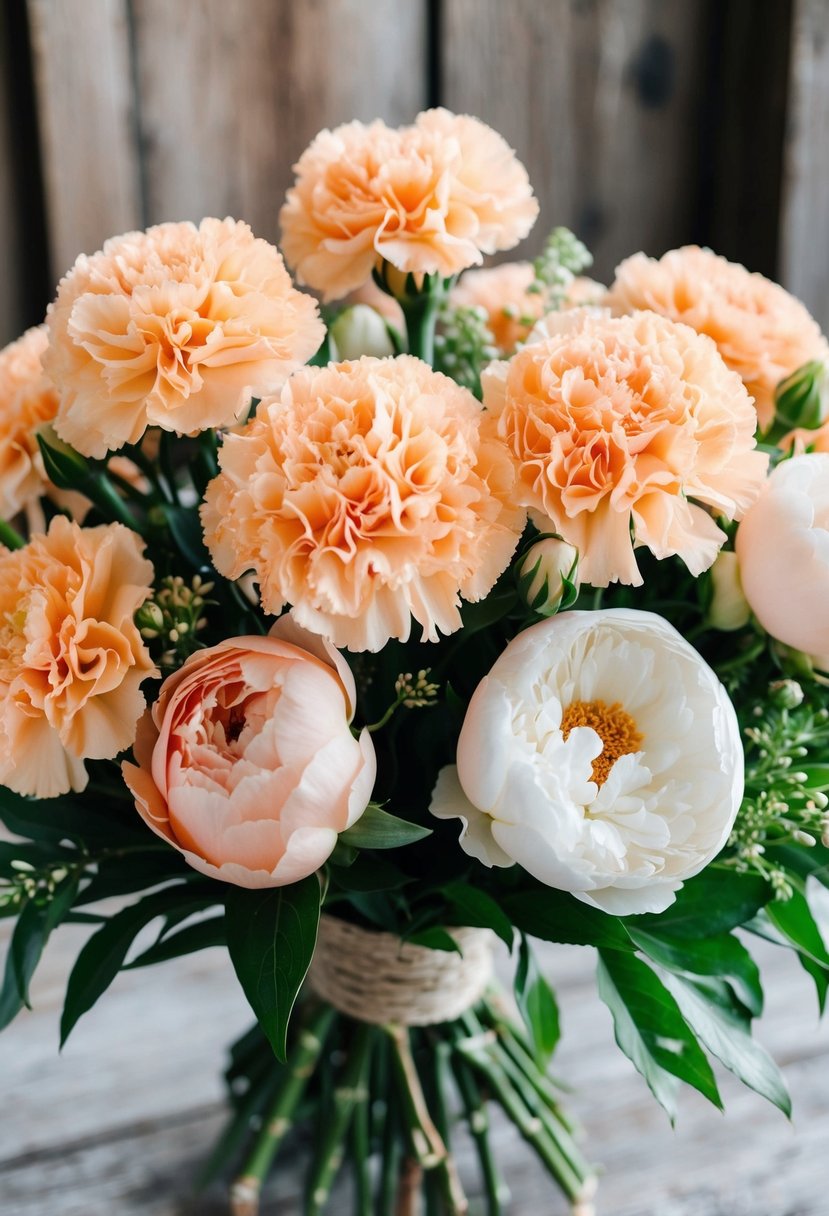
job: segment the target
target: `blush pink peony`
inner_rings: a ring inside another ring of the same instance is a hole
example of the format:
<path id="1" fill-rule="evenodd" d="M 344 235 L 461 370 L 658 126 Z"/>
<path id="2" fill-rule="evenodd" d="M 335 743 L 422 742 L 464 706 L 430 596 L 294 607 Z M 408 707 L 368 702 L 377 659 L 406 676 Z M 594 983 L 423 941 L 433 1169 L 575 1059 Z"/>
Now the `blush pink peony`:
<path id="1" fill-rule="evenodd" d="M 774 418 L 774 394 L 777 384 L 805 363 L 829 356 L 829 348 L 818 326 L 803 304 L 775 283 L 703 248 L 689 246 L 670 251 L 657 261 L 640 252 L 620 263 L 607 302 L 615 311 L 626 312 L 636 309 L 649 309 L 671 319 L 682 322 L 713 339 L 727 365 L 738 373 L 754 399 L 761 427 L 766 430 Z"/>
<path id="2" fill-rule="evenodd" d="M 360 818 L 371 797 L 376 768 L 373 745 L 366 729 L 356 740 L 350 730 L 356 699 L 354 680 L 346 663 L 333 648 L 283 618 L 268 637 L 236 637 L 194 654 L 162 686 L 158 700 L 141 722 L 134 751 L 137 764 L 124 763 L 123 775 L 144 821 L 156 834 L 179 850 L 191 866 L 209 876 L 247 888 L 273 887 L 293 883 L 317 870 L 328 859 L 340 833 Z"/>
<path id="3" fill-rule="evenodd" d="M 826 605 L 829 594 L 829 453 L 816 453 L 799 455 L 781 462 L 771 473 L 758 500 L 747 513 L 737 531 L 735 544 L 743 594 L 758 621 L 771 636 L 814 659 L 819 668 L 829 670 L 829 616 Z"/>
<path id="4" fill-rule="evenodd" d="M 87 456 L 99 458 L 125 444 L 138 442 L 148 425 L 183 434 L 237 423 L 255 396 L 274 390 L 319 347 L 325 332 L 314 299 L 295 290 L 277 249 L 255 236 L 246 224 L 229 219 L 204 219 L 198 227 L 190 223 L 167 223 L 111 239 L 93 257 L 81 256 L 63 281 L 48 315 L 50 345 L 43 366 L 60 391 L 60 405 L 54 426 L 60 437 Z"/>
<path id="5" fill-rule="evenodd" d="M 738 519 L 760 492 L 768 457 L 754 450 L 755 415 L 750 397 L 737 375 L 726 367 L 712 342 L 689 328 L 645 311 L 617 319 L 591 309 L 549 314 L 538 330 L 539 338 L 522 348 L 511 361 L 492 363 L 483 376 L 486 432 L 503 442 L 512 458 L 515 474 L 514 501 L 529 508 L 541 531 L 554 531 L 579 549 L 582 580 L 599 587 L 614 581 L 638 585 L 641 581 L 633 546 L 647 546 L 659 559 L 678 554 L 696 577 L 711 565 L 726 537 L 705 508 Z"/>
<path id="6" fill-rule="evenodd" d="M 26 546 L 16 551 L 0 550 L 0 783 L 20 793 L 44 799 L 86 787 L 85 759 L 110 759 L 133 743 L 137 721 L 146 704 L 139 685 L 157 671 L 133 621 L 134 613 L 150 594 L 154 567 L 142 556 L 143 544 L 137 535 L 118 523 L 85 529 L 58 515 L 45 535 L 35 535 Z"/>
<path id="7" fill-rule="evenodd" d="M 35 433 L 38 426 L 53 419 L 57 410 L 58 400 L 54 387 L 44 374 L 41 360 L 48 343 L 45 326 L 29 329 L 20 339 L 0 351 L 0 519 L 7 520 L 35 502 L 45 489 L 46 479 Z"/>
<path id="8" fill-rule="evenodd" d="M 220 453 L 221 474 L 209 484 L 202 513 L 206 541 L 218 570 L 231 579 L 253 570 L 266 612 L 278 614 L 287 603 L 302 626 L 353 650 L 378 650 L 391 638 L 408 639 L 413 616 L 428 641 L 461 628 L 460 597 L 475 601 L 486 595 L 508 563 L 525 523 L 524 511 L 506 505 L 502 491 L 511 481 L 511 469 L 503 444 L 482 442 L 479 430 L 482 409 L 471 393 L 414 357 L 370 358 L 299 371 L 277 396 L 264 398 L 247 428 L 227 436 Z"/>
<path id="9" fill-rule="evenodd" d="M 322 292 L 326 300 L 339 298 L 363 285 L 383 260 L 405 273 L 453 275 L 482 261 L 482 254 L 512 247 L 528 233 L 539 211 L 525 170 L 507 144 L 496 132 L 475 118 L 436 108 L 420 114 L 413 125 L 393 130 L 379 120 L 367 126 L 357 121 L 319 133 L 295 166 L 296 181 L 280 214 L 283 252 L 300 281 Z"/>

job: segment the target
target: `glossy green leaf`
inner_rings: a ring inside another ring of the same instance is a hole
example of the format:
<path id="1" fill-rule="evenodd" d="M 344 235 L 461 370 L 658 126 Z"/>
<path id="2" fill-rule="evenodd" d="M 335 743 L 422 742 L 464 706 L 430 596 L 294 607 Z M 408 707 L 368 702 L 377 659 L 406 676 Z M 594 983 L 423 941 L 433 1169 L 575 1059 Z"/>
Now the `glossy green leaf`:
<path id="1" fill-rule="evenodd" d="M 153 920 L 173 909 L 180 911 L 188 900 L 191 911 L 195 912 L 216 902 L 216 898 L 208 894 L 199 893 L 194 885 L 177 884 L 148 895 L 117 913 L 103 924 L 88 940 L 79 954 L 69 978 L 61 1023 L 61 1047 L 81 1016 L 89 1010 L 108 987 L 122 968 L 129 950 L 138 933 Z M 209 891 L 215 884 L 205 884 L 204 890 Z"/>
<path id="2" fill-rule="evenodd" d="M 665 980 L 686 1020 L 709 1051 L 750 1088 L 764 1096 L 788 1116 L 791 1112 L 791 1101 L 777 1066 L 762 1046 L 751 1037 L 750 1020 L 735 999 L 728 985 L 718 980 L 694 980 L 676 975 L 667 975 Z"/>
<path id="3" fill-rule="evenodd" d="M 512 923 L 495 900 L 486 892 L 468 883 L 454 882 L 445 887 L 442 893 L 455 913 L 452 923 L 490 929 L 498 935 L 510 951 L 513 945 L 514 931 Z"/>
<path id="4" fill-rule="evenodd" d="M 424 839 L 432 834 L 432 830 L 392 815 L 374 804 L 370 804 L 356 823 L 340 835 L 339 841 L 351 847 L 363 849 L 389 849 L 401 847 Z"/>
<path id="5" fill-rule="evenodd" d="M 530 1033 L 537 1057 L 542 1066 L 546 1066 L 560 1038 L 560 1016 L 554 992 L 540 971 L 533 951 L 526 937 L 522 934 L 514 982 L 514 993 L 519 1010 Z"/>
<path id="6" fill-rule="evenodd" d="M 228 887 L 225 896 L 227 946 L 236 973 L 243 990 L 278 1059 L 285 1062 L 287 1031 L 292 1009 L 311 962 L 316 944 L 320 913 L 321 893 L 319 881 L 314 874 L 300 882 L 280 888 L 257 890 Z"/>
<path id="7" fill-rule="evenodd" d="M 684 884 L 673 905 L 660 914 L 648 914 L 629 918 L 630 926 L 638 930 L 678 938 L 694 939 L 726 933 L 750 920 L 771 897 L 770 885 L 761 877 L 751 874 L 741 874 L 731 870 L 726 874 L 720 869 L 710 867 Z"/>
<path id="8" fill-rule="evenodd" d="M 462 954 L 462 949 L 454 937 L 443 928 L 434 926 L 419 931 L 406 936 L 405 940 L 410 944 L 424 947 L 429 949 Z"/>
<path id="9" fill-rule="evenodd" d="M 598 993 L 612 1013 L 617 1044 L 631 1060 L 673 1122 L 676 1114 L 676 1090 L 674 1079 L 683 1080 L 694 1087 L 721 1110 L 722 1104 L 711 1066 L 686 1022 L 675 999 L 650 967 L 634 955 L 601 949 L 598 967 Z"/>
<path id="10" fill-rule="evenodd" d="M 187 926 L 175 933 L 165 936 L 133 960 L 126 969 L 135 969 L 163 962 L 208 948 L 226 946 L 226 940 L 224 916 L 212 916 Z"/>
<path id="11" fill-rule="evenodd" d="M 2 988 L 0 992 L 0 1030 L 10 1023 L 21 1009 L 29 1003 L 29 985 L 51 933 L 65 918 L 72 906 L 77 890 L 77 879 L 70 877 L 57 887 L 54 896 L 48 903 L 40 904 L 30 900 L 21 911 L 11 937 L 5 965 Z"/>
<path id="12" fill-rule="evenodd" d="M 763 1007 L 763 993 L 759 969 L 746 948 L 736 937 L 726 934 L 696 939 L 671 938 L 638 930 L 632 923 L 627 926 L 631 939 L 653 962 L 674 972 L 702 976 L 714 976 L 728 979 L 739 998 L 753 1016 L 759 1016 Z"/>
<path id="13" fill-rule="evenodd" d="M 775 900 L 766 907 L 765 913 L 772 925 L 801 953 L 811 958 L 813 962 L 825 968 L 829 968 L 829 953 L 805 895 L 796 889 L 788 900 Z"/>
<path id="14" fill-rule="evenodd" d="M 591 945 L 632 952 L 634 948 L 621 920 L 591 907 L 567 893 L 539 885 L 504 895 L 500 900 L 503 910 L 517 929 L 532 936 L 558 943 L 582 945 Z"/>

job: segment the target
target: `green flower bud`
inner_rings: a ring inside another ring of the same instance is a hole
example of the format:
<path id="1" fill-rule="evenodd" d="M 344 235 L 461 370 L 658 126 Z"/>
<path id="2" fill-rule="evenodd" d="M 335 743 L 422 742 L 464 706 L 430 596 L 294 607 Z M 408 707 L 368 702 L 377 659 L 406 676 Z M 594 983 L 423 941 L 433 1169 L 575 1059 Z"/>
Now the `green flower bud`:
<path id="1" fill-rule="evenodd" d="M 529 549 L 518 567 L 519 589 L 529 608 L 543 616 L 550 616 L 573 603 L 578 593 L 579 582 L 578 573 L 579 555 L 576 547 L 557 536 L 546 536 L 538 540 Z"/>
<path id="2" fill-rule="evenodd" d="M 769 695 L 773 704 L 781 708 L 792 709 L 797 707 L 803 702 L 805 694 L 801 686 L 796 680 L 790 678 L 774 681 L 769 684 Z"/>
<path id="3" fill-rule="evenodd" d="M 364 304 L 357 304 L 344 310 L 331 325 L 329 336 L 332 347 L 332 357 L 347 360 L 355 359 L 365 356 L 384 357 L 393 355 L 395 351 L 385 321 L 376 310 Z"/>
<path id="4" fill-rule="evenodd" d="M 140 631 L 148 630 L 157 635 L 164 627 L 164 616 L 160 607 L 152 601 L 147 601 L 136 611 L 134 621 Z"/>
<path id="5" fill-rule="evenodd" d="M 712 597 L 708 612 L 708 622 L 713 628 L 724 631 L 732 631 L 744 627 L 749 621 L 751 614 L 750 607 L 742 590 L 737 553 L 730 551 L 721 551 L 710 570 Z"/>
<path id="6" fill-rule="evenodd" d="M 776 412 L 775 425 L 785 432 L 798 428 L 814 429 L 820 427 L 829 415 L 829 368 L 823 361 L 812 361 L 804 365 L 778 384 L 775 393 Z"/>

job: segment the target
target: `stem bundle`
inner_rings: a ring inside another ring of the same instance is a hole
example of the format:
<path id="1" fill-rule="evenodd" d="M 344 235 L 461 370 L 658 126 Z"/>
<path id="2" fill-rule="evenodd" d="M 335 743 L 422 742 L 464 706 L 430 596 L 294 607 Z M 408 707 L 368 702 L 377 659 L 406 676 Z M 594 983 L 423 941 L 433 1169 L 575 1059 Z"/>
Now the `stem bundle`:
<path id="1" fill-rule="evenodd" d="M 456 1021 L 423 1028 L 375 1025 L 357 1021 L 323 1004 L 308 1002 L 287 1064 L 261 1069 L 261 1060 L 249 1067 L 252 1094 L 269 1085 L 267 1103 L 247 1099 L 237 1115 L 237 1123 L 248 1118 L 244 1111 L 264 1111 L 231 1194 L 233 1216 L 257 1216 L 262 1188 L 279 1150 L 302 1113 L 314 1129 L 315 1150 L 306 1181 L 305 1215 L 322 1216 L 346 1153 L 353 1173 L 355 1216 L 464 1216 L 470 1208 L 451 1148 L 452 1128 L 465 1123 L 475 1146 L 487 1216 L 502 1216 L 510 1195 L 496 1164 L 491 1137 L 490 1106 L 497 1103 L 516 1127 L 581 1216 L 590 1216 L 594 1176 L 575 1143 L 573 1125 L 561 1109 L 555 1089 L 537 1062 L 524 1032 L 501 1008 L 496 997 L 489 996 Z"/>

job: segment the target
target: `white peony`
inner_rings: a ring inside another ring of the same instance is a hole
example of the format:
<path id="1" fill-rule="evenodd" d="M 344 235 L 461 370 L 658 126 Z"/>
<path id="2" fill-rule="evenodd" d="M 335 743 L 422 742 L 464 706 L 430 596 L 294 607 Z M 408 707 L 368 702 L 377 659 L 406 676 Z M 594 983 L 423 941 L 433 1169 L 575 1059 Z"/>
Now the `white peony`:
<path id="1" fill-rule="evenodd" d="M 829 493 L 829 453 L 816 453 L 797 456 L 780 463 L 769 477 L 756 503 L 749 509 L 739 527 L 735 543 L 743 591 L 755 616 L 770 635 L 796 650 L 807 653 L 821 669 L 829 666 Z"/>
<path id="2" fill-rule="evenodd" d="M 564 613 L 529 628 L 510 643 L 473 695 L 459 738 L 456 766 L 440 771 L 430 809 L 437 817 L 462 819 L 462 848 L 489 867 L 518 863 L 544 884 L 571 892 L 585 902 L 617 915 L 662 911 L 672 903 L 683 881 L 700 871 L 726 843 L 743 795 L 744 760 L 736 714 L 721 683 L 693 647 L 665 619 L 645 611 L 621 610 Z"/>

